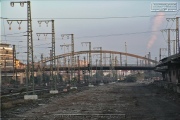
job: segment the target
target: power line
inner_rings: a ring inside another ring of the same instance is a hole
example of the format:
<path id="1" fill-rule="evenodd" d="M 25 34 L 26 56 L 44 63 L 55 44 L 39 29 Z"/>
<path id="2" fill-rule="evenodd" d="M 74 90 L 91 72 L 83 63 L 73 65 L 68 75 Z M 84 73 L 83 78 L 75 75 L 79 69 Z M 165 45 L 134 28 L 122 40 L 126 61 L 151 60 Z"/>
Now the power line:
<path id="1" fill-rule="evenodd" d="M 155 15 L 141 16 L 125 16 L 119 17 L 121 16 L 107 17 L 81 17 L 73 18 L 69 17 L 65 18 L 61 17 L 63 18 L 60 17 L 54 18 L 31 18 L 34 19 L 74 19 L 72 20 L 77 19 L 114 19 L 129 18 L 135 18 L 150 17 L 165 16 L 171 16 L 175 14 L 167 14 L 165 15 Z M 25 18 L 5 18 L 1 17 L 1 19 L 27 19 Z"/>
<path id="2" fill-rule="evenodd" d="M 115 36 L 128 35 L 141 34 L 149 33 L 156 32 L 160 32 L 160 30 L 156 30 L 158 31 L 151 31 L 141 32 L 127 33 L 115 34 L 103 35 L 89 36 L 75 37 L 75 39 L 89 38 L 103 37 L 110 37 Z M 23 36 L 6 36 L 9 37 L 25 37 Z M 65 40 L 61 38 L 57 38 L 58 41 L 58 39 L 61 40 Z M 47 38 L 45 39 L 49 39 L 51 38 Z M 50 43 L 45 43 L 48 44 Z M 25 38 L 24 40 L 26 40 Z"/>
<path id="3" fill-rule="evenodd" d="M 46 43 L 44 44 L 40 44 L 33 46 L 36 47 L 42 45 L 46 45 L 51 43 Z"/>
<path id="4" fill-rule="evenodd" d="M 87 38 L 100 37 L 105 37 L 116 36 L 127 35 L 140 34 L 147 33 L 156 32 L 160 32 L 160 30 L 156 30 L 158 31 L 150 31 L 142 32 L 128 33 L 116 34 L 104 35 L 90 36 L 76 37 L 76 39 Z"/>
<path id="5" fill-rule="evenodd" d="M 23 35 L 19 35 L 21 36 L 5 36 L 8 37 L 27 37 Z"/>
<path id="6" fill-rule="evenodd" d="M 107 37 L 116 36 L 127 35 L 140 34 L 148 33 L 155 32 L 160 32 L 160 30 L 156 30 L 158 31 L 149 31 L 141 32 L 127 33 L 114 34 L 104 35 L 88 36 L 84 36 L 80 37 L 82 36 L 78 37 L 74 37 L 77 39 L 86 38 L 101 37 Z M 23 35 L 21 36 L 5 36 L 8 37 L 25 37 Z M 65 39 L 59 38 L 56 39 L 64 40 Z M 49 39 L 51 38 L 47 38 L 45 39 Z M 25 39 L 24 38 L 24 40 L 25 40 Z"/>
<path id="7" fill-rule="evenodd" d="M 17 33 L 9 34 L 0 35 L 3 36 L 8 36 L 18 34 L 25 33 L 27 32 L 21 32 Z"/>

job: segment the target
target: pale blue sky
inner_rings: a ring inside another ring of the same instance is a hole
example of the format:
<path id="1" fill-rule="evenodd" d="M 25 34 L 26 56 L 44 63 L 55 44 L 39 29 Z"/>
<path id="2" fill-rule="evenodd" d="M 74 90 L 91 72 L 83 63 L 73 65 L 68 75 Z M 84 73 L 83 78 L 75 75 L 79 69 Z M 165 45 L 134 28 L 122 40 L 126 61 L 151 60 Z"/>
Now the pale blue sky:
<path id="1" fill-rule="evenodd" d="M 135 34 L 111 36 L 107 37 L 86 37 L 83 36 L 88 36 L 110 35 L 114 34 L 135 33 L 150 31 L 152 31 L 152 27 L 154 23 L 156 12 L 150 12 L 150 6 L 151 2 L 157 2 L 159 1 L 151 0 L 145 1 L 139 0 L 129 1 L 131 0 L 101 1 L 60 1 L 56 0 L 52 1 L 31 0 L 32 16 L 33 29 L 34 47 L 34 54 L 39 58 L 41 53 L 46 54 L 43 56 L 48 56 L 50 43 L 51 43 L 51 36 L 48 36 L 46 41 L 42 35 L 38 42 L 36 34 L 38 32 L 51 32 L 51 25 L 49 22 L 49 27 L 46 27 L 45 22 L 40 28 L 36 20 L 43 20 L 44 18 L 53 19 L 55 20 L 56 44 L 56 54 L 60 54 L 64 51 L 60 49 L 59 45 L 65 43 L 70 44 L 70 40 L 62 40 L 60 35 L 65 33 L 70 34 L 74 33 L 75 39 L 75 51 L 84 50 L 88 48 L 81 45 L 81 42 L 92 42 L 92 47 L 97 47 L 101 46 L 104 50 L 112 50 L 124 52 L 125 51 L 124 44 L 126 41 L 128 48 L 127 52 L 143 56 L 149 52 L 151 52 L 152 58 L 159 57 L 159 48 L 167 47 L 167 42 L 165 41 L 161 32 L 156 33 L 157 38 L 151 48 L 147 50 L 147 45 L 153 33 Z M 1 19 L 1 35 L 8 34 L 13 34 L 15 35 L 8 35 L 7 37 L 1 36 L 2 42 L 5 42 L 21 46 L 16 50 L 26 51 L 26 37 L 11 37 L 14 36 L 20 36 L 24 34 L 14 34 L 14 33 L 25 32 L 26 30 L 26 22 L 22 23 L 22 29 L 18 31 L 18 24 L 15 22 L 13 22 L 11 32 L 6 21 Z M 26 18 L 26 4 L 22 8 L 18 3 L 13 7 L 10 6 L 10 1 L 6 0 L 1 0 L 1 17 L 10 19 L 15 18 Z M 166 17 L 174 17 L 176 13 L 179 17 L 180 12 L 164 12 L 166 16 L 162 20 L 162 24 L 157 28 L 158 30 L 171 27 L 172 21 L 167 24 Z M 131 17 L 133 18 L 120 18 L 98 19 L 59 19 L 62 18 L 103 18 L 105 17 Z M 171 39 L 175 39 L 175 36 L 172 32 Z M 23 54 L 24 57 L 20 57 L 20 59 L 25 59 L 27 55 Z M 134 16 L 151 16 L 149 17 L 133 17 Z M 171 28 L 175 29 L 175 24 L 174 22 Z M 167 38 L 166 33 L 164 35 L 166 40 Z M 174 0 L 174 1 L 179 3 L 179 1 Z M 17 42 L 19 41 L 25 41 L 23 42 Z M 79 37 L 84 37 L 84 38 L 79 38 Z M 166 2 L 166 0 L 162 0 Z"/>

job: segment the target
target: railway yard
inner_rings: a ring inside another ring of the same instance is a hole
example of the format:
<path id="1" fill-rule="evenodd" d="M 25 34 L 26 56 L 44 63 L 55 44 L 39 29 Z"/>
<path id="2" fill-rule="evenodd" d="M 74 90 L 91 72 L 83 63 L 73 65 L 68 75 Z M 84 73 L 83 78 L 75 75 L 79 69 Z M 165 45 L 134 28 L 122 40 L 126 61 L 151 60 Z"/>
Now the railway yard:
<path id="1" fill-rule="evenodd" d="M 111 83 L 90 87 L 82 85 L 77 87 L 79 89 L 68 89 L 68 92 L 63 92 L 63 86 L 58 86 L 60 92 L 57 94 L 49 94 L 49 89 L 47 88 L 43 90 L 40 88 L 36 92 L 38 95 L 38 100 L 23 100 L 23 93 L 13 93 L 4 95 L 1 95 L 1 114 L 2 120 L 60 120 L 118 120 L 122 119 L 127 120 L 179 120 L 180 116 L 180 94 L 171 92 L 158 87 L 153 84 L 148 84 L 145 82 L 140 83 L 138 82 L 131 83 L 119 82 Z"/>

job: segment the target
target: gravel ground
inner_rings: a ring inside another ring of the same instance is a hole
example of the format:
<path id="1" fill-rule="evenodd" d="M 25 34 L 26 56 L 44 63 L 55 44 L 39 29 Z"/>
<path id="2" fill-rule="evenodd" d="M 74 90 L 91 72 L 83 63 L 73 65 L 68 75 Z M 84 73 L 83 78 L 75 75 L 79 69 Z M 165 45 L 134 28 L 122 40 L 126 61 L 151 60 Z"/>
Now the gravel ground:
<path id="1" fill-rule="evenodd" d="M 11 109 L 8 113 L 12 115 L 7 115 L 6 119 L 13 120 L 21 120 L 19 119 L 28 120 L 87 120 L 118 120 L 122 119 L 127 120 L 180 120 L 180 99 L 179 94 L 169 92 L 157 87 L 153 85 L 148 85 L 140 83 L 116 83 L 112 84 L 109 84 L 101 86 L 98 86 L 84 90 L 80 92 L 74 91 L 66 95 L 58 95 L 45 100 L 39 100 L 39 102 L 35 101 L 35 103 L 30 110 L 28 106 L 24 107 L 16 108 L 16 110 Z M 15 112 L 19 109 L 19 112 Z"/>

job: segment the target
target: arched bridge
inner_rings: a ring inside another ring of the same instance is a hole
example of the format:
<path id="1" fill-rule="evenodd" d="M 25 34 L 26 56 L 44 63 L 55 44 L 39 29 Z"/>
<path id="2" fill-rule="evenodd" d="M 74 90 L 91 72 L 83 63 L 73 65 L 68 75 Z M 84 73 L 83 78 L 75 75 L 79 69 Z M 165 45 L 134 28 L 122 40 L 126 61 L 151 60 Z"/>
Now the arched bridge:
<path id="1" fill-rule="evenodd" d="M 155 60 L 150 59 L 146 57 L 144 57 L 137 55 L 129 53 L 115 51 L 105 50 L 99 51 L 101 50 L 91 50 L 91 51 L 92 54 L 99 53 L 111 54 L 118 55 L 122 55 L 132 57 L 139 59 L 140 59 L 151 62 L 155 64 L 159 63 Z M 71 53 L 66 53 L 64 54 L 63 54 L 55 56 L 55 59 L 67 57 L 72 55 Z M 78 52 L 74 52 L 74 55 L 87 54 L 90 52 L 90 51 L 76 51 Z M 38 62 L 47 62 L 53 59 L 49 57 L 47 57 L 41 61 Z"/>
<path id="2" fill-rule="evenodd" d="M 144 57 L 137 55 L 129 53 L 115 51 L 105 50 L 99 51 L 101 50 L 93 50 L 91 51 L 92 55 L 95 54 L 99 53 L 106 54 L 110 54 L 115 56 L 119 55 L 120 59 L 119 62 L 113 65 L 103 63 L 102 66 L 96 64 L 92 64 L 91 69 L 94 70 L 108 70 L 112 69 L 117 70 L 154 70 L 157 63 L 157 61 L 150 59 L 146 57 Z M 85 66 L 84 64 L 79 66 L 78 67 L 78 63 L 76 63 L 74 64 L 74 68 L 71 68 L 71 66 L 67 67 L 69 66 L 65 63 L 62 64 L 66 64 L 67 65 L 56 65 L 56 67 L 52 69 L 55 70 L 57 70 L 57 67 L 59 67 L 58 69 L 61 71 L 68 69 L 70 70 L 70 69 L 79 70 L 87 70 L 87 62 Z M 140 60 L 145 62 L 143 62 L 139 64 L 138 63 L 134 64 L 123 64 L 122 60 L 121 60 L 122 55 L 132 57 Z M 47 57 L 43 59 L 43 60 L 36 63 L 35 64 L 35 71 L 38 71 L 38 69 L 42 69 L 42 65 L 41 67 L 40 63 L 44 63 L 48 62 L 53 59 L 49 57 Z M 64 54 L 63 54 L 55 56 L 55 59 L 63 58 L 73 55 L 70 53 L 66 53 Z M 83 54 L 87 54 L 90 52 L 88 51 L 78 51 L 73 53 L 76 57 L 77 55 L 79 56 Z M 45 65 L 43 69 L 46 71 L 50 71 L 50 65 Z M 17 72 L 24 72 L 25 70 L 25 68 L 17 68 Z M 9 70 L 6 69 L 6 71 L 11 72 L 13 72 L 13 69 Z M 2 72 L 4 72 L 3 70 L 2 68 Z"/>
<path id="3" fill-rule="evenodd" d="M 115 56 L 119 55 L 119 62 L 115 64 L 115 62 L 114 61 L 113 69 L 116 70 L 154 70 L 154 68 L 158 61 L 150 59 L 146 57 L 144 57 L 137 55 L 129 53 L 115 51 L 105 50 L 91 50 L 92 57 L 93 55 L 94 54 L 98 54 L 102 53 L 103 54 L 110 54 L 111 56 Z M 133 64 L 123 64 L 122 59 L 122 55 L 131 57 L 136 58 L 137 62 L 137 63 Z M 102 68 L 98 63 L 98 66 L 96 62 L 96 66 L 95 64 L 92 64 L 92 70 L 99 70 L 103 68 L 103 70 L 109 70 L 111 66 L 109 62 L 109 65 L 105 63 L 103 64 L 102 62 Z M 82 70 L 83 69 L 87 69 L 87 63 L 86 65 L 82 65 L 78 66 L 78 63 L 74 63 L 74 68 L 72 68 L 77 70 L 78 68 Z M 68 57 L 72 55 L 72 53 L 67 53 L 63 54 L 55 56 L 55 59 L 63 58 Z M 74 52 L 74 56 L 79 56 L 83 54 L 89 54 L 90 51 L 76 51 L 78 52 Z M 37 62 L 39 63 L 43 62 L 44 63 L 48 62 L 54 58 L 46 57 L 41 61 Z M 69 65 L 60 65 L 60 66 L 59 70 L 63 70 L 67 69 L 67 66 Z M 139 62 L 138 64 L 138 60 L 141 60 L 141 62 Z M 67 63 L 62 63 L 65 64 Z"/>

